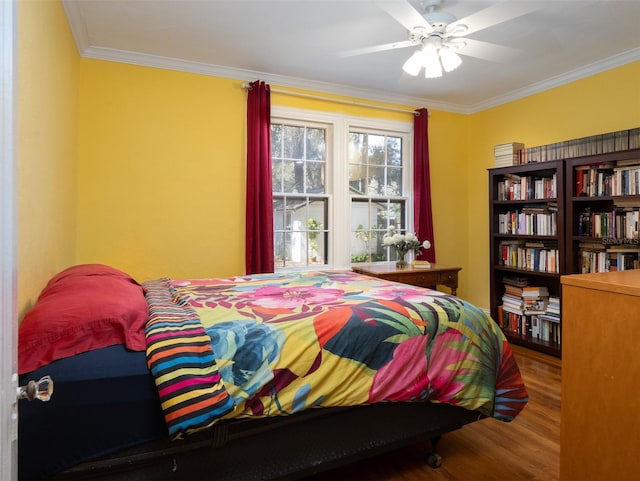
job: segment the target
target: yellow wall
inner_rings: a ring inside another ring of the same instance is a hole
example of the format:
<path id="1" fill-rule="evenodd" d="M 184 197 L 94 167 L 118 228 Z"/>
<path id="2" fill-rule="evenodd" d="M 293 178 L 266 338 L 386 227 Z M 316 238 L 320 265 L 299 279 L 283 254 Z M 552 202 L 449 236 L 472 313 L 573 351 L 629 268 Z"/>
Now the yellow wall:
<path id="1" fill-rule="evenodd" d="M 141 280 L 162 276 L 179 277 L 227 276 L 244 273 L 244 235 L 245 129 L 246 95 L 239 81 L 83 58 L 81 65 L 79 153 L 78 262 L 102 262 L 117 266 Z M 464 185 L 458 186 L 461 196 L 446 180 L 454 172 L 464 170 L 464 151 L 450 155 L 449 141 L 461 148 L 455 141 L 457 130 L 455 114 L 434 113 L 432 117 L 442 119 L 434 129 L 441 139 L 434 142 L 434 175 L 439 178 L 434 187 L 440 209 L 452 209 L 456 202 L 463 208 Z M 350 115 L 375 116 L 412 122 L 412 115 L 273 93 L 272 104 L 335 111 Z M 465 252 L 463 235 L 456 246 L 444 242 L 461 228 L 443 221 L 449 216 L 438 214 L 443 227 L 435 230 L 442 239 L 442 260 L 449 250 L 450 262 L 458 262 L 459 252 Z M 435 162 L 441 156 L 446 162 Z"/>
<path id="2" fill-rule="evenodd" d="M 34 301 L 48 279 L 54 274 L 75 261 L 76 183 L 77 91 L 79 56 L 60 2 L 33 0 L 28 2 L 18 2 L 17 97 L 17 177 L 18 310 L 21 315 Z"/>
<path id="3" fill-rule="evenodd" d="M 493 148 L 495 144 L 517 141 L 529 146 L 541 145 L 640 126 L 640 61 L 630 64 L 535 95 L 472 115 L 469 121 L 469 194 L 466 200 L 466 222 L 471 236 L 467 245 L 469 263 L 463 274 L 470 277 L 472 287 L 468 293 L 468 299 L 482 307 L 488 307 L 489 299 L 488 176 L 487 169 L 493 167 Z"/>
<path id="4" fill-rule="evenodd" d="M 83 59 L 81 63 L 79 153 L 78 184 L 79 188 L 77 262 L 102 262 L 121 268 L 141 280 L 163 276 L 178 277 L 222 276 L 242 273 L 244 268 L 244 179 L 245 99 L 239 82 L 226 79 L 96 60 Z"/>

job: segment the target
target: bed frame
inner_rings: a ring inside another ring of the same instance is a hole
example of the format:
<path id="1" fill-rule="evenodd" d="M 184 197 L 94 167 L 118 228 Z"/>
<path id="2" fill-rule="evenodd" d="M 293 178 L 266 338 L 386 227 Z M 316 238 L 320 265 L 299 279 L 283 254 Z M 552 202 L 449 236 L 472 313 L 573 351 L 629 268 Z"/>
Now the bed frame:
<path id="1" fill-rule="evenodd" d="M 483 418 L 479 413 L 451 405 L 419 402 L 421 403 L 386 403 L 348 408 L 321 408 L 284 417 L 232 421 L 193 435 L 185 441 L 163 440 L 151 443 L 94 461 L 83 463 L 52 478 L 58 480 L 94 479 L 107 480 L 207 480 L 226 481 L 295 480 L 424 440 L 432 440 L 432 453 L 426 453 L 426 462 L 433 467 L 439 466 L 441 458 L 434 450 L 441 435 Z"/>

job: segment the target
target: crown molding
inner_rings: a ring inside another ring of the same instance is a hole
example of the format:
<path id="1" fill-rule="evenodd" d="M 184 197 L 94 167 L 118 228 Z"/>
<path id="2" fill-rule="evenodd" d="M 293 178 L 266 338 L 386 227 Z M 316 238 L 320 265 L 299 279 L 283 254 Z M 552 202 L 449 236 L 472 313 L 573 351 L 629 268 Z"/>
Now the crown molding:
<path id="1" fill-rule="evenodd" d="M 467 113 L 475 113 L 507 103 L 514 101 L 582 79 L 609 70 L 640 60 L 640 47 L 601 60 L 578 68 L 560 75 L 531 84 L 527 86 L 504 94 L 470 106 Z"/>
<path id="2" fill-rule="evenodd" d="M 134 52 L 100 47 L 87 47 L 81 53 L 81 57 L 131 64 L 141 66 L 152 67 L 247 81 L 259 79 L 271 84 L 279 86 L 307 90 L 378 101 L 387 103 L 405 105 L 461 113 L 467 113 L 465 107 L 431 99 L 391 94 L 374 90 L 350 87 L 343 85 L 249 70 L 184 60 Z"/>
<path id="3" fill-rule="evenodd" d="M 67 0 L 62 0 L 62 5 L 66 15 L 75 41 L 76 47 L 81 57 L 85 51 L 90 45 L 86 24 L 82 16 L 80 8 L 77 5 L 77 1 Z"/>

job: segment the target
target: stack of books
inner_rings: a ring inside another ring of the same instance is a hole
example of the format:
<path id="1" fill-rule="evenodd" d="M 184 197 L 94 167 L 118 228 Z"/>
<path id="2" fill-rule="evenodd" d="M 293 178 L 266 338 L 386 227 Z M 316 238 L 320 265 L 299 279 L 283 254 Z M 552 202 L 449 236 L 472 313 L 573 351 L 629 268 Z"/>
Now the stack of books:
<path id="1" fill-rule="evenodd" d="M 545 286 L 528 286 L 523 288 L 522 296 L 522 307 L 524 315 L 532 315 L 545 314 L 547 310 L 547 306 L 549 302 L 549 297 L 548 288 Z"/>
<path id="2" fill-rule="evenodd" d="M 503 282 L 505 290 L 502 299 L 502 304 L 498 310 L 500 318 L 500 325 L 504 330 L 513 334 L 523 335 L 547 341 L 559 342 L 560 330 L 560 296 L 549 296 L 548 286 L 528 286 L 526 278 L 520 278 L 505 276 Z"/>
<path id="3" fill-rule="evenodd" d="M 502 167 L 521 164 L 521 153 L 524 149 L 524 143 L 512 142 L 511 143 L 499 144 L 494 146 L 495 167 Z"/>
<path id="4" fill-rule="evenodd" d="M 522 309 L 522 295 L 523 289 L 527 284 L 527 279 L 523 277 L 505 276 L 502 281 L 504 285 L 504 293 L 502 297 L 502 305 L 498 307 L 499 324 L 502 329 L 514 333 L 521 333 L 523 330 L 524 313 Z"/>
<path id="5" fill-rule="evenodd" d="M 557 296 L 549 296 L 546 311 L 547 312 L 532 316 L 532 336 L 541 340 L 554 342 L 559 344 L 561 332 L 560 323 L 560 298 Z"/>

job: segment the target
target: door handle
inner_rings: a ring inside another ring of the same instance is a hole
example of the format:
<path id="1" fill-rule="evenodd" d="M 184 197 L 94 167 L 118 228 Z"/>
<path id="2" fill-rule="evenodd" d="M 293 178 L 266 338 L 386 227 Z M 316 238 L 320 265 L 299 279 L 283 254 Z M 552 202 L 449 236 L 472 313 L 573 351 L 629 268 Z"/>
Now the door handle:
<path id="1" fill-rule="evenodd" d="M 54 384 L 52 378 L 49 376 L 45 376 L 37 381 L 31 380 L 24 386 L 17 387 L 17 399 L 26 399 L 30 401 L 37 399 L 44 402 L 49 401 L 53 393 Z"/>

